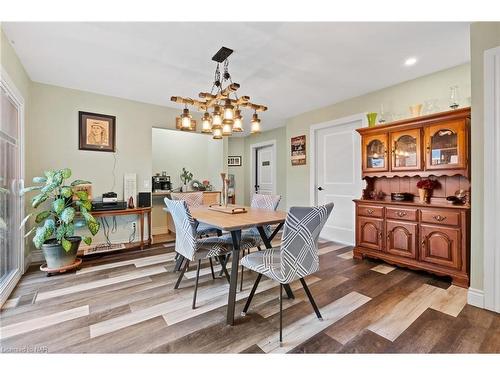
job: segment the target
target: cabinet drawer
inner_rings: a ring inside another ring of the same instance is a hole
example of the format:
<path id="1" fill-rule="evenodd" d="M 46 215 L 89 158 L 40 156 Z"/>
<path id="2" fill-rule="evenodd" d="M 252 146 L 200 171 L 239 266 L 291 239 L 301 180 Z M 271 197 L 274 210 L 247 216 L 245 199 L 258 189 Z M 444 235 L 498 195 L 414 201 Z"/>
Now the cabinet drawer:
<path id="1" fill-rule="evenodd" d="M 383 216 L 383 208 L 384 207 L 380 206 L 362 205 L 358 205 L 358 215 L 361 216 L 373 217 L 382 218 Z"/>
<path id="2" fill-rule="evenodd" d="M 386 210 L 386 217 L 389 219 L 405 220 L 412 221 L 416 221 L 417 219 L 417 210 L 415 209 L 402 208 L 388 207 Z"/>
<path id="3" fill-rule="evenodd" d="M 421 210 L 421 221 L 423 222 L 435 224 L 457 226 L 460 224 L 460 213 L 456 212 L 441 210 Z"/>

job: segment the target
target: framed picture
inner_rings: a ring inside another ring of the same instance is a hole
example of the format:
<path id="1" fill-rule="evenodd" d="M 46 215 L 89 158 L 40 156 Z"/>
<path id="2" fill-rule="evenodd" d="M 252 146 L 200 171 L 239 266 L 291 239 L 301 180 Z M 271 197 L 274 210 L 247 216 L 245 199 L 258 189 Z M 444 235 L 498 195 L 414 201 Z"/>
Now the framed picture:
<path id="1" fill-rule="evenodd" d="M 292 166 L 305 165 L 306 163 L 306 138 L 305 134 L 300 136 L 294 137 L 291 138 L 291 160 Z"/>
<path id="2" fill-rule="evenodd" d="M 235 166 L 241 166 L 242 164 L 242 157 L 240 156 L 228 156 L 228 166 L 232 167 Z"/>
<path id="3" fill-rule="evenodd" d="M 115 152 L 116 130 L 115 128 L 116 120 L 115 116 L 85 112 L 79 111 L 79 150 L 85 150 Z"/>

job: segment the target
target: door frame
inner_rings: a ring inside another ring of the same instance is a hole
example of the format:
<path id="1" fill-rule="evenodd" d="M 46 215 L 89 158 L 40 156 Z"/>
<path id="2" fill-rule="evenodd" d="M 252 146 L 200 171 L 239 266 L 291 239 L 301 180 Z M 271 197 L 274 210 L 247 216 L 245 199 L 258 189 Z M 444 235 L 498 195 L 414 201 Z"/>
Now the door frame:
<path id="1" fill-rule="evenodd" d="M 25 147 L 25 102 L 24 98 L 2 65 L 0 67 L 0 84 L 16 105 L 18 110 L 19 132 L 19 155 L 20 167 L 19 186 L 16 188 L 19 190 L 24 187 L 25 169 L 25 157 L 24 153 Z M 19 243 L 18 266 L 18 272 L 12 275 L 3 287 L 0 287 L 0 307 L 3 305 L 21 277 L 29 263 L 29 257 L 25 260 L 25 243 L 23 233 L 20 228 L 15 228 L 19 231 L 18 236 Z M 18 206 L 21 221 L 25 212 L 24 197 L 19 197 Z"/>
<path id="2" fill-rule="evenodd" d="M 350 122 L 361 121 L 361 127 L 368 127 L 367 113 L 360 113 L 358 114 L 352 115 L 321 123 L 315 124 L 310 126 L 309 138 L 310 160 L 310 171 L 309 175 L 310 179 L 309 184 L 309 191 L 310 205 L 314 207 L 317 203 L 316 194 L 316 186 L 317 172 L 316 167 L 317 163 L 316 159 L 317 157 L 316 132 L 317 132 L 326 128 L 340 126 Z M 355 152 L 359 153 L 361 159 L 361 146 L 360 142 L 355 147 Z M 353 227 L 354 232 L 356 232 L 355 221 Z M 361 165 L 358 165 L 359 170 L 361 176 Z M 354 245 L 353 243 L 348 245 Z"/>
<path id="3" fill-rule="evenodd" d="M 250 145 L 250 178 L 249 180 L 251 185 L 250 190 L 251 193 L 249 198 L 251 199 L 252 196 L 255 192 L 255 179 L 256 167 L 255 163 L 256 163 L 255 155 L 256 149 L 264 147 L 272 146 L 272 150 L 274 162 L 272 166 L 273 184 L 273 194 L 276 194 L 277 190 L 277 152 L 276 148 L 277 143 L 275 139 L 261 142 Z"/>
<path id="4" fill-rule="evenodd" d="M 500 313 L 500 232 L 496 229 L 500 218 L 500 192 L 498 188 L 500 184 L 500 171 L 498 167 L 500 163 L 500 57 L 500 47 L 495 47 L 484 52 L 484 180 L 484 197 L 488 197 L 488 204 L 483 197 L 484 212 L 483 232 L 484 270 L 484 292 L 483 307 Z M 480 291 L 469 289 L 469 301 L 478 306 L 481 302 Z"/>

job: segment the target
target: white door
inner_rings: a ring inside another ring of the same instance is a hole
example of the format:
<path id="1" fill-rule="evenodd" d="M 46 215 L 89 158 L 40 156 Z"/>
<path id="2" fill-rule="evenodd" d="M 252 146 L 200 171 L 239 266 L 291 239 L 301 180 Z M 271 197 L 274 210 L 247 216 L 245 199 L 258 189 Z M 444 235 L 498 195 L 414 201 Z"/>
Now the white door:
<path id="1" fill-rule="evenodd" d="M 22 176 L 23 172 L 22 163 L 22 102 L 19 96 L 13 93 L 13 86 L 7 84 L 7 76 L 2 72 L 0 83 L 0 202 L 0 306 L 4 303 L 15 286 L 23 271 L 23 241 L 22 234 L 19 228 L 23 211 L 23 203 L 19 196 L 19 188 L 22 182 Z"/>
<path id="2" fill-rule="evenodd" d="M 254 191 L 259 194 L 273 194 L 275 190 L 274 187 L 275 182 L 274 179 L 274 170 L 275 166 L 274 153 L 274 145 L 264 146 L 265 147 L 256 148 L 256 155 L 255 178 Z"/>
<path id="3" fill-rule="evenodd" d="M 334 209 L 320 236 L 331 241 L 354 245 L 355 239 L 355 209 L 353 200 L 361 197 L 363 182 L 361 178 L 361 157 L 360 136 L 354 129 L 364 126 L 362 117 L 358 117 L 337 120 L 329 124 L 321 124 L 313 127 L 311 131 L 312 149 L 315 150 L 313 156 L 313 177 L 312 182 L 314 190 L 311 191 L 314 204 L 324 204 L 330 202 L 334 202 Z"/>

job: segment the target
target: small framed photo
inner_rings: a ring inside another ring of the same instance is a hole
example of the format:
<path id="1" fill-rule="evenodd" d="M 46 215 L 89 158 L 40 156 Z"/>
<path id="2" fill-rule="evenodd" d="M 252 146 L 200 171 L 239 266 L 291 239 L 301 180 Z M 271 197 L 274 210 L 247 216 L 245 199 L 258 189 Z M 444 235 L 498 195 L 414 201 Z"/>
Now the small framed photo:
<path id="1" fill-rule="evenodd" d="M 115 152 L 116 132 L 116 118 L 115 116 L 79 111 L 79 149 L 83 150 Z"/>
<path id="2" fill-rule="evenodd" d="M 237 166 L 241 166 L 242 164 L 242 157 L 240 156 L 228 156 L 228 166 L 232 167 Z"/>

